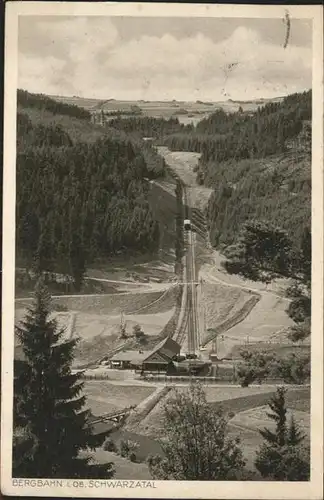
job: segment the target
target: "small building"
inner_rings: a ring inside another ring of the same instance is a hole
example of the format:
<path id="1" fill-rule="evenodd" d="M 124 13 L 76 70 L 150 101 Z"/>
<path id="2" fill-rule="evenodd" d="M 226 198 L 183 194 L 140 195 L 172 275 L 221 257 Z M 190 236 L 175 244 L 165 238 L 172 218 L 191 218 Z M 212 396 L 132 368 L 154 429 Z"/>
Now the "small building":
<path id="1" fill-rule="evenodd" d="M 181 346 L 171 338 L 167 337 L 158 344 L 155 347 L 145 358 L 142 362 L 141 367 L 142 371 L 147 371 L 168 372 L 173 366 L 173 361 L 180 352 Z"/>
<path id="2" fill-rule="evenodd" d="M 116 353 L 110 360 L 110 368 L 129 369 L 135 369 L 143 371 L 158 371 L 167 372 L 169 367 L 172 365 L 173 361 L 179 354 L 181 349 L 180 345 L 171 338 L 167 337 L 160 342 L 150 351 L 134 351 L 136 350 L 123 351 Z"/>
<path id="3" fill-rule="evenodd" d="M 121 351 L 117 353 L 111 358 L 109 363 L 111 368 L 126 369 L 133 369 L 139 365 L 143 361 L 150 351 L 142 351 L 129 350 L 125 351 Z"/>

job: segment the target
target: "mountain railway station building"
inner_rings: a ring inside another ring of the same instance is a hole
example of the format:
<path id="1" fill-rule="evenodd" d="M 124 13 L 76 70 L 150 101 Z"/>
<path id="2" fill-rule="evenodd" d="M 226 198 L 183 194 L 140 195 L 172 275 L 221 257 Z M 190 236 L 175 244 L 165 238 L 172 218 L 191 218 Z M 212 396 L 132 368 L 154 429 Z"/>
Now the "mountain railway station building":
<path id="1" fill-rule="evenodd" d="M 180 345 L 171 338 L 167 337 L 160 342 L 150 351 L 127 351 L 116 353 L 110 360 L 110 364 L 111 368 L 132 369 L 140 370 L 142 372 L 161 372 L 166 373 L 173 365 L 173 361 L 179 354 L 181 349 Z"/>

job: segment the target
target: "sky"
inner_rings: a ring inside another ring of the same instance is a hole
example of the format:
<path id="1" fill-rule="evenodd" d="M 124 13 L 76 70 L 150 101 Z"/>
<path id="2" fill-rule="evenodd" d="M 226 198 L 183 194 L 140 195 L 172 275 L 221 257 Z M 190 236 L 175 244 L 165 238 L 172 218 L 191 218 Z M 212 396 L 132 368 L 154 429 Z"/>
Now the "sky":
<path id="1" fill-rule="evenodd" d="M 309 89 L 312 81 L 312 29 L 310 20 L 292 19 L 288 43 L 285 48 L 287 26 L 283 19 L 207 18 L 88 17 L 38 16 L 21 16 L 19 20 L 18 59 L 18 87 L 37 93 L 105 99 L 132 100 L 178 100 L 189 101 L 202 100 L 215 101 L 231 99 L 243 100 L 281 96 Z"/>

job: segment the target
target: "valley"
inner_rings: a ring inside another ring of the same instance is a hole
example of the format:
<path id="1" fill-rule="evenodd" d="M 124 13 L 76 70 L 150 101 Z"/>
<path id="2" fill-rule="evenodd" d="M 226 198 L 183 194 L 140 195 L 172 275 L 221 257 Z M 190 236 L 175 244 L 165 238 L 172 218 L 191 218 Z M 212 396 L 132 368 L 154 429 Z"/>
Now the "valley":
<path id="1" fill-rule="evenodd" d="M 287 277 L 264 283 L 227 272 L 223 264 L 227 259 L 226 246 L 214 245 L 214 225 L 219 223 L 217 210 L 210 214 L 216 197 L 224 195 L 224 184 L 207 181 L 199 182 L 199 172 L 205 169 L 208 177 L 211 166 L 203 162 L 203 152 L 184 150 L 191 132 L 181 130 L 186 142 L 177 150 L 178 135 L 173 144 L 162 145 L 163 133 L 149 145 L 126 127 L 130 115 L 125 115 L 125 133 L 122 120 L 116 130 L 66 115 L 21 107 L 19 111 L 28 115 L 31 130 L 40 130 L 44 124 L 66 141 L 65 133 L 71 133 L 71 143 L 66 148 L 72 159 L 72 169 L 57 167 L 58 177 L 66 174 L 62 203 L 67 207 L 66 200 L 75 196 L 74 181 L 78 187 L 81 203 L 69 211 L 69 224 L 60 216 L 61 230 L 39 233 L 38 245 L 18 254 L 16 281 L 15 322 L 19 326 L 31 302 L 36 276 L 31 270 L 31 250 L 42 257 L 38 265 L 47 266 L 53 310 L 50 316 L 64 332 L 63 340 L 78 339 L 71 364 L 74 374 L 81 370 L 87 404 L 92 415 L 106 425 L 105 414 L 131 409 L 122 425 L 112 424 L 111 438 L 117 448 L 124 439 L 138 443 L 134 467 L 120 456 L 115 463 L 130 476 L 137 474 L 144 478 L 151 477 L 145 462 L 151 453 L 161 454 L 160 439 L 163 433 L 165 407 L 176 391 L 185 392 L 196 376 L 204 388 L 209 408 L 222 408 L 229 417 L 229 436 L 241 435 L 243 452 L 252 470 L 256 448 L 262 442 L 257 429 L 269 423 L 264 407 L 275 393 L 277 381 L 268 376 L 262 384 L 255 380 L 246 388 L 238 378 L 242 349 L 257 353 L 309 353 L 309 338 L 296 346 L 288 337 L 289 329 L 296 324 L 286 312 L 292 300 L 285 295 L 291 280 Z M 177 115 L 177 105 L 157 103 L 155 108 L 143 103 L 140 107 L 144 116 L 158 118 L 176 117 L 183 124 L 180 115 L 189 118 L 189 109 L 205 125 L 218 107 L 202 104 L 191 107 L 186 103 L 187 113 Z M 288 388 L 288 401 L 303 429 L 309 435 L 309 385 L 285 383 Z M 165 363 L 164 343 L 173 340 L 178 355 L 187 359 L 170 362 L 178 372 L 168 372 L 167 368 L 145 369 L 131 360 L 137 356 Z M 124 110 L 135 113 L 137 104 L 106 102 L 102 103 L 73 101 L 61 99 L 62 103 L 79 105 L 96 114 Z M 220 107 L 230 112 L 241 106 L 248 117 L 256 103 L 229 103 Z M 81 154 L 86 154 L 91 167 L 85 162 L 81 164 L 90 187 L 85 187 L 76 166 Z M 111 451 L 98 448 L 94 455 L 99 462 L 116 457 Z M 44 148 L 37 143 L 39 171 L 47 160 L 42 158 Z M 26 246 L 24 227 L 26 220 L 21 218 L 20 241 Z M 86 258 L 81 264 L 73 247 L 82 249 Z M 198 141 L 208 144 L 211 134 L 198 135 Z M 42 242 L 52 237 L 54 253 Z M 16 338 L 16 358 L 22 358 L 21 347 Z M 50 210 L 45 221 L 50 227 L 54 220 Z M 106 191 L 110 189 L 114 195 L 107 206 Z M 31 198 L 36 199 L 34 186 L 29 185 Z M 81 276 L 79 289 L 75 287 L 76 277 Z M 28 131 L 26 142 L 35 140 Z M 201 371 L 191 371 L 195 363 Z M 100 214 L 100 225 L 96 220 L 96 213 Z M 87 246 L 93 250 L 93 255 L 86 251 Z M 74 274 L 79 265 L 81 274 Z M 133 202 L 126 201 L 129 193 Z M 270 164 L 277 164 L 273 156 Z M 23 195 L 20 202 L 27 203 Z"/>

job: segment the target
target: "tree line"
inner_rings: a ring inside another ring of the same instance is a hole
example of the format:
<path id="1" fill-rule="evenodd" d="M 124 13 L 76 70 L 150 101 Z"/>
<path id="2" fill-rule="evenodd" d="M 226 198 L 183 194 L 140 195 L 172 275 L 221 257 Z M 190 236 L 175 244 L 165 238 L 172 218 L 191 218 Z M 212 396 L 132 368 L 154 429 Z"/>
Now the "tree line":
<path id="1" fill-rule="evenodd" d="M 18 88 L 17 95 L 17 105 L 23 108 L 34 108 L 48 111 L 54 114 L 68 115 L 74 117 L 78 118 L 83 120 L 90 121 L 91 117 L 91 113 L 87 110 L 76 105 L 64 103 L 51 98 L 46 95 L 42 94 L 34 94 L 24 90 Z"/>
<path id="2" fill-rule="evenodd" d="M 178 119 L 172 117 L 168 119 L 142 116 L 142 117 L 121 118 L 123 117 L 115 118 L 109 121 L 109 126 L 119 130 L 121 130 L 129 134 L 135 134 L 141 137 L 152 137 L 156 139 L 160 139 L 177 132 L 182 131 L 188 132 L 194 129 L 192 124 L 186 125 L 180 123 Z"/>
<path id="3" fill-rule="evenodd" d="M 17 120 L 17 190 L 16 211 L 17 233 L 16 241 L 18 258 L 23 259 L 26 267 L 63 273 L 73 276 L 76 289 L 80 288 L 86 266 L 96 258 L 114 255 L 120 252 L 154 253 L 159 247 L 159 224 L 154 218 L 147 198 L 149 187 L 148 179 L 164 176 L 165 164 L 150 145 L 132 141 L 123 134 L 108 135 L 92 144 L 80 142 L 74 144 L 67 133 L 59 126 L 33 125 L 27 115 L 19 113 Z"/>

